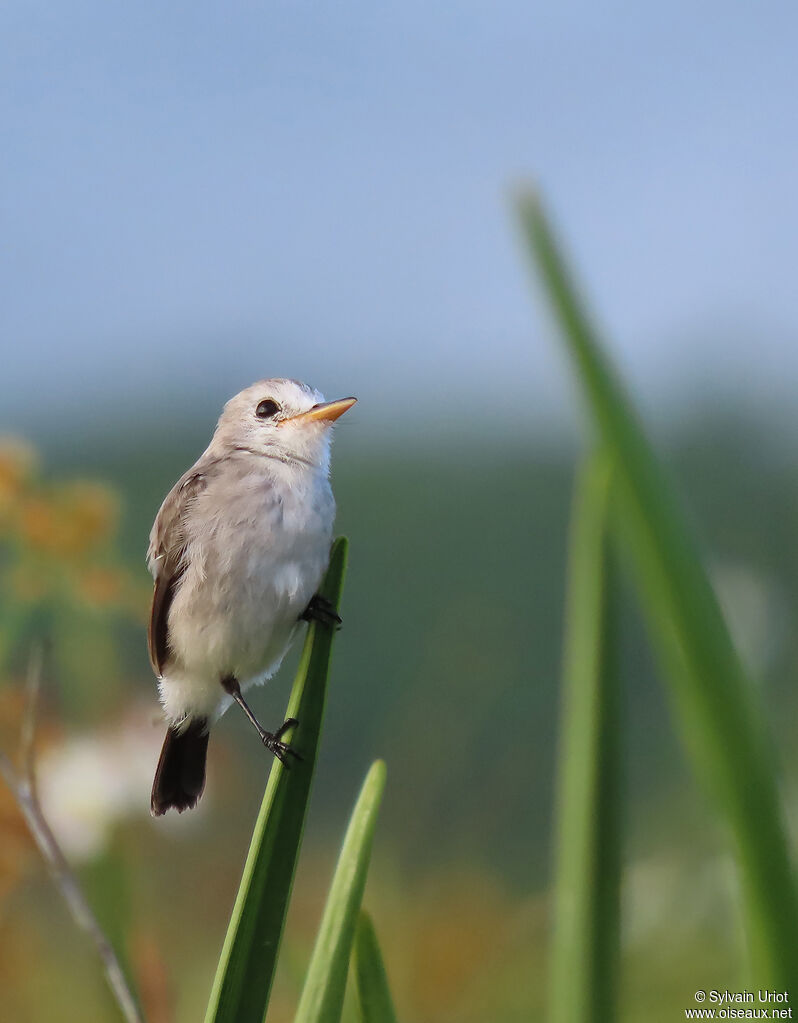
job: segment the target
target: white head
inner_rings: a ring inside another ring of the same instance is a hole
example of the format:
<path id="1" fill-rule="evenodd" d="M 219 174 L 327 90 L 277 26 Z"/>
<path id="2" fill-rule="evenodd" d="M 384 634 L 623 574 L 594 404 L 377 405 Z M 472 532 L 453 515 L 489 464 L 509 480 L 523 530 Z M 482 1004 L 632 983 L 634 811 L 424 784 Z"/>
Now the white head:
<path id="1" fill-rule="evenodd" d="M 241 450 L 278 459 L 287 463 L 301 463 L 327 471 L 333 422 L 355 403 L 355 397 L 326 403 L 320 392 L 296 380 L 276 378 L 260 381 L 241 391 L 225 404 L 210 447 L 226 450 Z"/>

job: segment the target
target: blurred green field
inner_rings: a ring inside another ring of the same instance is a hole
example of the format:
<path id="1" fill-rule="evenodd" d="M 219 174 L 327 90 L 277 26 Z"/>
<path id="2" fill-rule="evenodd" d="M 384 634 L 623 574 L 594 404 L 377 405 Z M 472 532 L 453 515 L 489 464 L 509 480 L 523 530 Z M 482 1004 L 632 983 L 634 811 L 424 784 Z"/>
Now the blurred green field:
<path id="1" fill-rule="evenodd" d="M 489 449 L 463 444 L 433 451 L 414 438 L 351 450 L 342 431 L 333 457 L 340 530 L 351 538 L 350 569 L 310 818 L 270 1020 L 290 1019 L 345 819 L 366 766 L 378 755 L 388 761 L 389 775 L 366 900 L 377 920 L 401 1019 L 451 1023 L 539 1018 L 545 1004 L 553 779 L 558 708 L 566 532 L 575 454 L 565 439 L 531 437 L 527 446 L 502 438 Z M 733 987 L 739 968 L 739 930 L 730 897 L 735 879 L 718 819 L 690 778 L 670 727 L 639 619 L 627 605 L 622 624 L 626 751 L 623 1019 L 672 1020 L 697 987 Z M 125 935 L 129 954 L 164 1006 L 175 1003 L 179 1021 L 201 1016 L 268 766 L 245 721 L 230 713 L 213 737 L 205 811 L 159 828 L 147 816 L 147 790 L 142 786 L 140 807 L 114 828 L 106 853 L 81 868 L 103 916 Z M 798 604 L 798 485 L 783 428 L 716 410 L 685 420 L 664 444 L 706 548 L 738 642 L 765 690 L 765 700 L 787 766 L 789 812 L 795 820 L 795 668 L 798 651 L 791 615 Z M 10 1021 L 114 1019 L 89 950 L 75 937 L 59 901 L 35 861 L 5 896 L 0 924 L 2 984 Z M 204 445 L 208 426 L 197 424 L 170 435 L 112 437 L 45 452 L 47 468 L 58 462 L 60 476 L 92 476 L 108 481 L 122 496 L 120 547 L 125 561 L 147 586 L 143 558 L 149 526 L 163 494 Z M 141 623 L 110 626 L 111 651 L 82 647 L 48 678 L 48 720 L 66 720 L 72 730 L 110 728 L 135 706 L 158 718 Z M 255 700 L 264 719 L 280 719 L 290 684 L 293 660 Z M 71 705 L 62 693 L 84 685 L 93 677 L 90 702 Z M 74 1006 L 62 1004 L 59 992 L 67 977 L 81 996 Z"/>

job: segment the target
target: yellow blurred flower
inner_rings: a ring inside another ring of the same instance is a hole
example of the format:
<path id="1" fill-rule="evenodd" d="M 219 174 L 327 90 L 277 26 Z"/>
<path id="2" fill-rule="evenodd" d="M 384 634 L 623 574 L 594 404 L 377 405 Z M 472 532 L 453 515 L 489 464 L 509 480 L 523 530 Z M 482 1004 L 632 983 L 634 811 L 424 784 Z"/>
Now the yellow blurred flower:
<path id="1" fill-rule="evenodd" d="M 33 550 L 66 558 L 79 558 L 103 545 L 115 529 L 118 512 L 118 500 L 106 486 L 93 483 L 73 483 L 57 487 L 49 497 L 39 494 L 23 500 L 19 515 L 19 527 L 22 538 Z"/>
<path id="2" fill-rule="evenodd" d="M 118 498 L 107 486 L 93 482 L 78 482 L 63 486 L 60 490 L 61 503 L 68 518 L 74 542 L 80 553 L 91 548 L 99 547 L 115 532 L 118 520 L 119 505 Z"/>
<path id="3" fill-rule="evenodd" d="M 106 607 L 110 605 L 117 605 L 124 599 L 126 579 L 122 571 L 111 567 L 95 566 L 82 571 L 77 578 L 77 588 L 80 595 L 87 603 L 99 607 Z"/>
<path id="4" fill-rule="evenodd" d="M 33 456 L 16 453 L 17 449 L 1 448 L 0 461 L 4 491 L 9 500 L 0 532 L 0 606 L 4 612 L 0 624 L 0 677 L 10 671 L 37 636 L 46 636 L 52 645 L 50 658 L 65 689 L 69 689 L 68 713 L 76 715 L 91 708 L 93 715 L 111 704 L 117 686 L 116 627 L 126 620 L 146 623 L 146 597 L 143 571 L 136 575 L 123 564 L 116 543 L 119 502 L 113 490 L 103 484 L 84 481 L 50 481 L 44 474 L 32 472 Z M 101 699 L 88 699 L 92 687 L 105 679 Z"/>
<path id="5" fill-rule="evenodd" d="M 0 528 L 6 522 L 9 513 L 23 491 L 36 463 L 35 453 L 31 447 L 20 440 L 13 438 L 0 438 Z"/>
<path id="6" fill-rule="evenodd" d="M 41 497 L 30 497 L 22 504 L 19 514 L 19 521 L 20 533 L 27 544 L 34 548 L 49 550 L 55 535 L 59 530 L 59 523 L 56 511 L 52 504 Z"/>
<path id="7" fill-rule="evenodd" d="M 21 439 L 3 436 L 0 440 L 0 494 L 17 492 L 25 480 L 29 478 L 37 460 L 34 449 Z"/>

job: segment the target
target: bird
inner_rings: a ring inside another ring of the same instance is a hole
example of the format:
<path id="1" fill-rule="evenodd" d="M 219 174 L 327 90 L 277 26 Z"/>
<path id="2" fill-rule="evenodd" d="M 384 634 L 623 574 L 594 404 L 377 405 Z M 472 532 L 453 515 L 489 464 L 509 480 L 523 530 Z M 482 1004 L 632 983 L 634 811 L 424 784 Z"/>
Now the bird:
<path id="1" fill-rule="evenodd" d="M 296 754 L 284 738 L 299 723 L 290 717 L 274 733 L 262 728 L 243 695 L 251 686 L 265 681 L 276 672 L 302 621 L 316 619 L 340 625 L 335 609 L 316 591 L 328 564 L 336 506 L 329 477 L 332 424 L 357 402 L 353 397 L 327 402 L 319 391 L 295 379 L 264 379 L 242 390 L 226 403 L 207 449 L 173 486 L 160 507 L 150 534 L 147 562 L 154 584 L 148 635 L 149 655 L 168 727 L 156 769 L 151 796 L 151 815 L 160 816 L 173 807 L 178 813 L 195 806 L 204 791 L 209 730 L 234 702 L 238 705 L 256 729 L 264 745 L 283 763 Z"/>

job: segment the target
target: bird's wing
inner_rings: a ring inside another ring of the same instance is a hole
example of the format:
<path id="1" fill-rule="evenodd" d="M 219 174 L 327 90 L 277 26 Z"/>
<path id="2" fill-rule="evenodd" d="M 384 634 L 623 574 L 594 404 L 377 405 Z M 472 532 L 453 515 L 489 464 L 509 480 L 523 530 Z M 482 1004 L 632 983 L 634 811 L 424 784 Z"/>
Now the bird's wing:
<path id="1" fill-rule="evenodd" d="M 154 590 L 148 632 L 149 657 L 155 674 L 160 678 L 169 655 L 168 636 L 168 613 L 179 581 L 186 569 L 187 517 L 189 510 L 199 494 L 207 487 L 209 476 L 216 467 L 216 461 L 200 461 L 177 482 L 164 501 L 153 525 L 148 553 L 148 563 L 154 579 Z"/>

